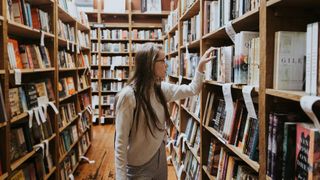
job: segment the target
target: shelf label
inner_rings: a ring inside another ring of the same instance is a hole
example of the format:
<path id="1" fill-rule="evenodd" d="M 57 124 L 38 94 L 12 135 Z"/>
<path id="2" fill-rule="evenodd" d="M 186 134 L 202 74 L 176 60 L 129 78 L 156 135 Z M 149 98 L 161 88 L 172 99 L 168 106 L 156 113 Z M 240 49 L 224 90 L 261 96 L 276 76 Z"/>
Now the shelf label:
<path id="1" fill-rule="evenodd" d="M 49 140 L 47 139 L 43 141 L 43 142 L 45 146 L 45 154 L 47 158 L 49 155 Z"/>
<path id="2" fill-rule="evenodd" d="M 41 147 L 42 151 L 43 158 L 45 155 L 45 149 L 44 144 L 40 143 L 41 144 L 37 144 L 32 147 L 35 149 L 36 149 L 36 151 L 40 149 Z"/>
<path id="3" fill-rule="evenodd" d="M 181 138 L 187 138 L 186 134 L 185 133 L 181 133 L 178 138 L 177 141 L 177 145 L 178 147 L 181 141 Z"/>
<path id="4" fill-rule="evenodd" d="M 74 48 L 75 44 L 72 43 L 71 46 L 71 48 L 72 46 L 71 51 L 74 52 Z"/>
<path id="5" fill-rule="evenodd" d="M 77 45 L 77 54 L 80 54 L 80 45 Z"/>
<path id="6" fill-rule="evenodd" d="M 188 48 L 189 43 L 186 43 L 186 57 L 185 58 L 189 61 L 190 60 L 190 56 Z"/>
<path id="7" fill-rule="evenodd" d="M 167 161 L 170 161 L 172 159 L 172 155 L 171 155 L 167 157 Z"/>
<path id="8" fill-rule="evenodd" d="M 42 30 L 41 32 L 41 37 L 40 42 L 40 46 L 45 46 L 44 41 L 44 34 Z"/>
<path id="9" fill-rule="evenodd" d="M 35 118 L 37 122 L 38 125 L 40 126 L 41 123 L 39 117 L 39 112 L 38 108 L 35 108 L 34 111 Z"/>
<path id="10" fill-rule="evenodd" d="M 246 107 L 248 112 L 248 116 L 254 118 L 254 119 L 258 119 L 255 110 L 253 102 L 251 95 L 252 91 L 255 88 L 252 86 L 244 86 L 242 90 L 243 95 Z"/>
<path id="11" fill-rule="evenodd" d="M 320 97 L 316 96 L 303 96 L 300 100 L 300 105 L 301 107 L 308 116 L 313 122 L 315 126 L 319 131 L 320 129 L 320 123 L 312 108 L 315 103 L 319 101 L 320 101 Z"/>
<path id="12" fill-rule="evenodd" d="M 69 178 L 70 180 L 74 180 L 74 175 L 73 174 L 69 174 Z"/>
<path id="13" fill-rule="evenodd" d="M 225 83 L 227 84 L 223 84 L 222 88 L 225 102 L 226 119 L 226 122 L 230 122 L 232 121 L 234 109 L 232 96 L 231 89 L 231 85 L 233 84 L 229 83 Z"/>
<path id="14" fill-rule="evenodd" d="M 53 102 L 49 102 L 48 105 L 50 105 L 53 110 L 54 110 L 55 114 L 59 114 L 59 112 Z"/>
<path id="15" fill-rule="evenodd" d="M 235 42 L 235 37 L 236 33 L 231 23 L 231 21 L 230 21 L 226 24 L 225 29 L 225 30 L 228 35 L 233 42 L 234 44 Z"/>
<path id="16" fill-rule="evenodd" d="M 114 110 L 114 104 L 110 104 L 110 110 Z"/>
<path id="17" fill-rule="evenodd" d="M 115 66 L 113 65 L 112 64 L 110 69 L 112 70 L 115 70 Z"/>
<path id="18" fill-rule="evenodd" d="M 29 128 L 32 128 L 33 124 L 32 125 L 33 121 L 33 110 L 30 110 L 27 112 L 29 116 Z"/>
<path id="19" fill-rule="evenodd" d="M 186 138 L 183 138 L 182 151 L 184 154 L 186 151 L 186 146 L 185 148 L 187 140 Z"/>
<path id="20" fill-rule="evenodd" d="M 84 156 L 80 156 L 80 159 L 82 159 L 86 161 L 90 164 L 94 164 L 96 162 L 94 160 L 90 160 L 88 157 Z"/>
<path id="21" fill-rule="evenodd" d="M 41 106 L 38 108 L 39 116 L 40 114 L 40 118 L 43 124 L 44 123 L 46 122 L 46 118 L 43 111 L 42 107 Z"/>
<path id="22" fill-rule="evenodd" d="M 19 69 L 14 69 L 15 80 L 15 84 L 17 85 L 21 85 L 21 81 L 22 77 L 21 70 Z"/>
<path id="23" fill-rule="evenodd" d="M 105 119 L 106 118 L 102 117 L 101 116 L 100 123 L 104 124 L 105 123 Z"/>
<path id="24" fill-rule="evenodd" d="M 179 85 L 181 85 L 183 77 L 182 76 L 181 74 L 179 77 Z"/>

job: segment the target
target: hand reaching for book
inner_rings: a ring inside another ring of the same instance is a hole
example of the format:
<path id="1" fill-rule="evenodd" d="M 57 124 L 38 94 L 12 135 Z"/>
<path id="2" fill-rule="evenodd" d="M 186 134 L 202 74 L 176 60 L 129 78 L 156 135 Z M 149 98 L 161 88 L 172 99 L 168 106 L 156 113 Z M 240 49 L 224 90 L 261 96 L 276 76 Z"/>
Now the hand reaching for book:
<path id="1" fill-rule="evenodd" d="M 214 58 L 214 57 L 211 52 L 214 50 L 214 47 L 212 47 L 208 49 L 201 58 L 198 66 L 198 71 L 200 72 L 204 72 L 206 63 L 207 63 Z"/>

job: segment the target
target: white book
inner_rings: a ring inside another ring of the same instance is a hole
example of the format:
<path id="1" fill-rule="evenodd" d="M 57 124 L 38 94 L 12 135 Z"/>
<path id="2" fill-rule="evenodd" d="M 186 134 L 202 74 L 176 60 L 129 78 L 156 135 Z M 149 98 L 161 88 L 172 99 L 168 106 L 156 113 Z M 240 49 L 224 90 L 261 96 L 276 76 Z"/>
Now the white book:
<path id="1" fill-rule="evenodd" d="M 126 1 L 127 0 L 104 0 L 104 12 L 111 13 L 125 13 Z"/>
<path id="2" fill-rule="evenodd" d="M 312 48 L 312 24 L 308 24 L 307 26 L 306 41 L 306 73 L 305 78 L 306 76 L 305 88 L 305 92 L 308 94 L 312 93 L 311 92 L 311 64 Z"/>
<path id="3" fill-rule="evenodd" d="M 298 32 L 278 31 L 275 35 L 276 39 L 275 40 L 275 44 L 276 50 L 275 48 L 274 69 L 274 88 L 281 90 L 295 90 L 299 91 L 303 90 L 304 78 L 304 57 L 306 53 L 306 32 Z"/>
<path id="4" fill-rule="evenodd" d="M 317 90 L 318 72 L 318 57 L 319 51 L 318 53 L 319 43 L 319 23 L 317 22 L 312 24 L 312 43 L 311 50 L 312 48 L 311 61 L 311 95 L 317 95 Z"/>

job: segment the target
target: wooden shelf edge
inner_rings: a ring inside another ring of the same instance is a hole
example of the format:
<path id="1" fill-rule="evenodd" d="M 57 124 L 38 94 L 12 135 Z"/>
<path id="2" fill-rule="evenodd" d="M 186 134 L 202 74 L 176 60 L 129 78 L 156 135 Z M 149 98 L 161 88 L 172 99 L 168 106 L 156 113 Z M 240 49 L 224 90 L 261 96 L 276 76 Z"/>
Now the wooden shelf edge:
<path id="1" fill-rule="evenodd" d="M 188 147 L 191 152 L 198 162 L 200 165 L 200 157 L 198 156 L 195 148 L 191 146 L 191 144 L 186 140 L 187 147 Z"/>
<path id="2" fill-rule="evenodd" d="M 79 94 L 86 91 L 91 89 L 91 86 L 88 87 L 80 90 L 79 89 L 78 94 Z"/>
<path id="3" fill-rule="evenodd" d="M 214 180 L 217 178 L 213 176 L 212 176 L 207 169 L 207 167 L 208 166 L 204 165 L 202 167 L 203 170 L 210 180 Z"/>
<path id="4" fill-rule="evenodd" d="M 1 123 L 0 124 L 0 128 L 7 126 L 7 122 L 6 121 Z"/>
<path id="5" fill-rule="evenodd" d="M 59 158 L 59 164 L 62 163 L 62 162 L 67 156 L 75 146 L 78 142 L 80 138 L 78 136 L 78 138 L 70 147 L 69 151 L 68 151 L 63 155 Z"/>
<path id="6" fill-rule="evenodd" d="M 258 162 L 256 162 L 252 160 L 245 154 L 241 152 L 240 151 L 238 148 L 233 145 L 229 144 L 228 143 L 221 135 L 221 134 L 214 129 L 215 128 L 204 126 L 206 130 L 207 130 L 213 135 L 223 144 L 231 151 L 234 153 L 248 165 L 257 172 L 259 171 L 259 166 Z"/>
<path id="7" fill-rule="evenodd" d="M 45 175 L 44 180 L 48 180 L 52 174 L 56 171 L 56 167 L 53 167 L 49 172 L 49 173 Z"/>
<path id="8" fill-rule="evenodd" d="M 7 172 L 5 173 L 0 176 L 0 180 L 4 180 L 4 179 L 8 178 L 8 173 Z"/>
<path id="9" fill-rule="evenodd" d="M 183 105 L 180 106 L 191 116 L 199 123 L 200 123 L 200 118 L 198 117 L 193 113 L 188 110 L 188 108 Z"/>
<path id="10" fill-rule="evenodd" d="M 13 123 L 14 123 L 20 120 L 28 117 L 29 116 L 27 112 L 25 112 L 23 113 L 12 118 L 11 118 L 10 122 Z"/>
<path id="11" fill-rule="evenodd" d="M 55 70 L 55 68 L 44 68 L 42 69 L 20 69 L 21 73 L 24 74 L 36 73 L 49 72 L 54 72 Z M 10 74 L 14 74 L 14 70 L 10 70 L 10 72 L 9 70 Z"/>
<path id="12" fill-rule="evenodd" d="M 193 48 L 200 48 L 200 43 L 201 39 L 198 39 L 191 42 L 188 42 L 188 49 Z M 184 46 L 180 46 L 180 49 L 185 49 L 186 47 L 186 45 L 182 45 Z"/>
<path id="13" fill-rule="evenodd" d="M 180 20 L 181 21 L 183 21 L 192 17 L 200 13 L 200 0 L 196 0 L 189 8 L 187 8 L 185 12 L 181 15 Z M 194 13 L 194 11 L 198 12 L 199 13 Z"/>
<path id="14" fill-rule="evenodd" d="M 13 163 L 12 162 L 10 167 L 12 171 L 16 170 L 17 168 L 31 157 L 36 153 L 36 150 L 32 150 L 32 151 L 28 153 L 24 156 L 17 160 Z"/>
<path id="15" fill-rule="evenodd" d="M 61 133 L 67 128 L 75 121 L 76 121 L 76 119 L 80 116 L 76 115 L 66 126 L 59 128 L 59 133 Z"/>
<path id="16" fill-rule="evenodd" d="M 266 94 L 269 95 L 276 97 L 277 97 L 285 99 L 299 102 L 301 98 L 302 97 L 306 95 L 308 95 L 303 91 L 288 91 L 282 90 L 270 89 L 266 89 Z"/>
<path id="17" fill-rule="evenodd" d="M 76 95 L 77 95 L 78 92 L 75 92 L 74 94 L 66 96 L 67 97 L 59 98 L 59 102 L 62 102 Z"/>

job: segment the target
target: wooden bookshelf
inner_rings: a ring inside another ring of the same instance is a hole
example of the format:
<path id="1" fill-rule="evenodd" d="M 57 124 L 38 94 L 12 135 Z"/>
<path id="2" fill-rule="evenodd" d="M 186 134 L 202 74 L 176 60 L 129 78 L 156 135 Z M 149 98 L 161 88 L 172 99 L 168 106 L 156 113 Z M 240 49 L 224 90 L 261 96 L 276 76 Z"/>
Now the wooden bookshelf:
<path id="1" fill-rule="evenodd" d="M 140 5 L 140 1 L 135 0 L 133 1 L 126 1 L 126 7 L 125 12 L 121 13 L 112 13 L 104 12 L 102 3 L 98 3 L 97 10 L 96 8 L 95 13 L 89 12 L 87 13 L 90 21 L 90 16 L 97 16 L 97 22 L 90 22 L 91 29 L 97 29 L 97 38 L 91 39 L 92 43 L 98 43 L 97 51 L 92 50 L 92 54 L 98 55 L 97 56 L 98 65 L 91 65 L 91 67 L 100 72 L 104 69 L 110 68 L 113 66 L 106 65 L 102 65 L 101 62 L 102 57 L 111 56 L 128 56 L 129 60 L 129 65 L 114 66 L 115 69 L 122 69 L 124 68 L 129 69 L 129 75 L 133 70 L 132 62 L 135 54 L 132 50 L 132 43 L 143 43 L 148 42 L 161 43 L 164 41 L 161 39 L 133 39 L 131 32 L 134 29 L 143 30 L 162 29 L 161 18 L 167 17 L 170 12 L 167 5 L 163 5 L 161 13 L 145 13 L 141 12 Z M 100 124 L 102 118 L 110 119 L 114 119 L 114 116 L 110 116 L 104 115 L 104 110 L 110 106 L 109 104 L 102 104 L 101 97 L 105 95 L 115 95 L 119 91 L 102 91 L 102 84 L 116 81 L 125 83 L 129 78 L 103 78 L 101 75 L 96 78 L 91 79 L 98 83 L 98 91 L 92 92 L 94 95 L 98 95 L 99 100 L 98 105 L 95 109 L 99 111 L 98 120 L 96 124 Z M 103 39 L 102 35 L 102 31 L 106 29 L 123 29 L 128 30 L 128 39 Z M 99 51 L 101 43 L 128 43 L 129 45 L 126 52 L 111 52 Z M 170 2 L 169 0 L 165 0 L 166 4 Z"/>
<path id="2" fill-rule="evenodd" d="M 54 93 L 54 100 L 49 102 L 54 104 L 58 110 L 61 104 L 58 94 L 58 83 L 59 77 L 73 76 L 76 90 L 79 90 L 76 81 L 77 77 L 83 74 L 83 68 L 60 69 L 58 65 L 58 53 L 60 49 L 66 49 L 67 45 L 77 46 L 81 44 L 78 42 L 77 34 L 78 30 L 82 32 L 90 33 L 90 29 L 78 20 L 74 18 L 67 12 L 59 6 L 58 1 L 50 0 L 33 0 L 29 2 L 32 7 L 36 7 L 48 13 L 49 17 L 49 26 L 50 32 L 45 32 L 10 20 L 7 14 L 7 5 L 6 1 L 2 1 L 0 8 L 0 29 L 1 33 L 0 42 L 0 57 L 3 61 L 0 62 L 0 67 L 1 83 L 3 90 L 5 105 L 7 107 L 10 106 L 8 94 L 10 88 L 20 87 L 20 85 L 15 85 L 14 80 L 14 70 L 10 69 L 8 52 L 6 44 L 8 44 L 8 38 L 15 39 L 21 44 L 34 44 L 39 45 L 42 34 L 44 38 L 44 44 L 48 50 L 48 54 L 52 63 L 50 68 L 30 69 L 21 69 L 22 85 L 33 83 L 46 78 L 51 81 Z M 29 115 L 26 111 L 15 117 L 6 116 L 8 117 L 6 122 L 0 124 L 1 138 L 1 155 L 2 175 L 0 179 L 6 179 L 22 167 L 21 165 L 34 158 L 34 154 L 39 153 L 34 149 L 13 163 L 10 162 L 10 135 L 12 131 L 12 127 L 23 125 L 27 122 Z M 53 163 L 53 168 L 45 175 L 44 179 L 60 179 L 60 168 L 58 151 L 59 141 L 58 115 L 54 114 L 50 107 L 48 107 L 48 113 L 51 122 L 53 134 L 47 139 L 50 143 L 50 151 Z M 58 21 L 59 19 L 75 28 L 75 42 L 71 42 L 67 40 L 60 38 L 58 34 Z M 88 55 L 89 61 L 91 60 L 90 44 L 88 47 L 81 47 L 80 51 L 84 54 Z M 91 88 L 81 89 L 81 94 L 87 93 L 91 102 Z M 72 100 L 78 105 L 80 97 L 77 92 Z M 78 54 L 73 52 L 76 61 L 75 64 L 78 64 Z M 91 127 L 85 133 L 92 134 Z M 6 108 L 7 114 L 9 115 L 9 108 Z M 67 102 L 70 99 L 60 99 Z M 77 107 L 77 112 L 80 112 L 80 107 Z M 91 134 L 89 139 L 93 139 Z"/>

